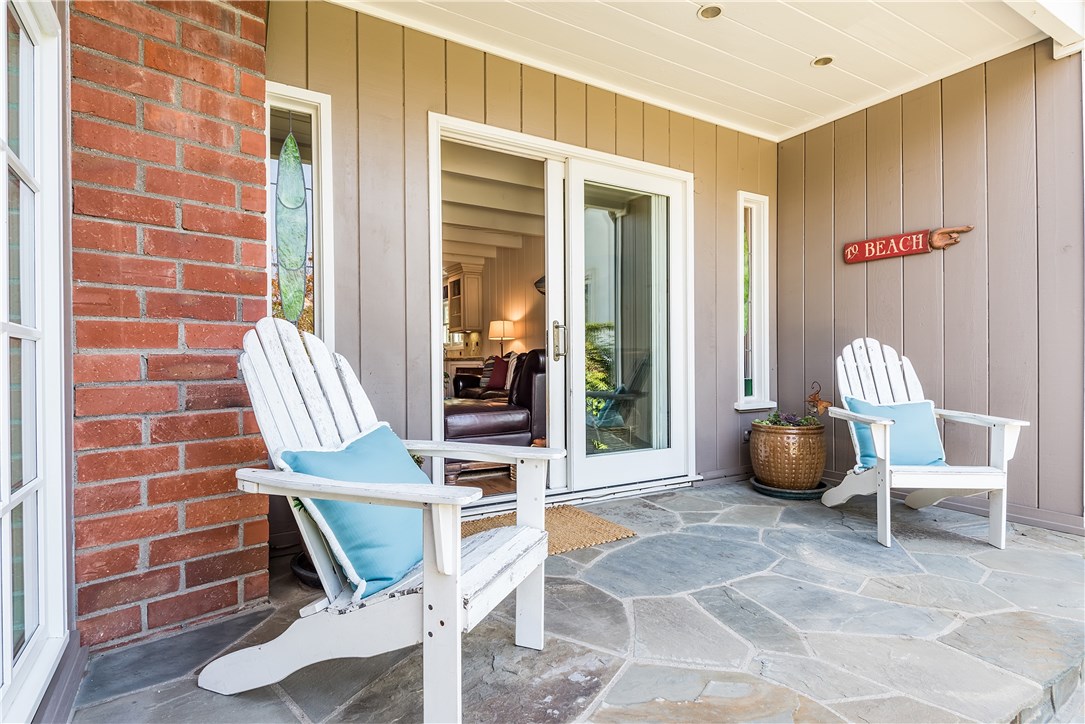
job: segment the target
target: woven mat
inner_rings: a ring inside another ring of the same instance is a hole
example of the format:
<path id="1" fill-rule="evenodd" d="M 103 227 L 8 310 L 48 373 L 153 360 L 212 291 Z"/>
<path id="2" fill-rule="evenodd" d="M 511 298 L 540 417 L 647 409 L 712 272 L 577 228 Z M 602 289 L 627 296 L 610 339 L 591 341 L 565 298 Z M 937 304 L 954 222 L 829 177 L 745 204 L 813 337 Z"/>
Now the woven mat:
<path id="1" fill-rule="evenodd" d="M 545 509 L 545 526 L 549 536 L 548 550 L 550 555 L 593 546 L 634 536 L 634 532 L 622 526 L 570 505 L 560 505 Z M 495 516 L 461 522 L 461 536 L 465 537 L 493 528 L 515 524 L 515 513 L 508 513 Z"/>

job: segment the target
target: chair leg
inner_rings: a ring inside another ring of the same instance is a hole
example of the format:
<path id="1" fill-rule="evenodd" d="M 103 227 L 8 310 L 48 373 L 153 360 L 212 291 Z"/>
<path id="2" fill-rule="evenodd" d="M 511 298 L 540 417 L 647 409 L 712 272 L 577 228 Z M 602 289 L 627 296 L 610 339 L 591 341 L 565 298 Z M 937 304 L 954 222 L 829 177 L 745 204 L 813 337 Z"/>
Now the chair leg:
<path id="1" fill-rule="evenodd" d="M 544 587 L 545 583 L 544 564 L 540 565 L 516 587 L 516 632 L 515 641 L 518 646 L 539 650 L 543 650 L 544 638 Z"/>
<path id="2" fill-rule="evenodd" d="M 462 636 L 459 570 L 460 562 L 458 554 L 450 574 L 438 573 L 435 546 L 434 515 L 431 507 L 423 510 L 424 575 L 423 600 L 423 721 L 428 722 L 462 722 Z"/>
<path id="3" fill-rule="evenodd" d="M 878 481 L 877 496 L 877 512 L 878 540 L 884 547 L 891 547 L 890 501 L 891 499 L 888 481 L 882 479 Z"/>
<path id="4" fill-rule="evenodd" d="M 990 544 L 1000 549 L 1005 549 L 1005 544 L 1007 517 L 1006 490 L 991 490 L 989 494 L 989 540 Z"/>

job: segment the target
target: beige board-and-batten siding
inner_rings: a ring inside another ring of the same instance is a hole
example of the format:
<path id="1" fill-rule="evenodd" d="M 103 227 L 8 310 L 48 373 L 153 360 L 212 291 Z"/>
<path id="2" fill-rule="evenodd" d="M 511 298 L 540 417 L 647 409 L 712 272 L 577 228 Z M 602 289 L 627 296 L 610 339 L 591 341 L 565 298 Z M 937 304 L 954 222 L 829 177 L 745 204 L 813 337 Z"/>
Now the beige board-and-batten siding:
<path id="1" fill-rule="evenodd" d="M 336 347 L 355 367 L 381 418 L 390 421 L 399 434 L 424 439 L 431 435 L 431 370 L 428 185 L 428 111 L 434 111 L 632 158 L 691 171 L 696 176 L 694 246 L 696 435 L 697 471 L 709 477 L 742 471 L 747 462 L 740 431 L 753 415 L 739 415 L 733 408 L 738 387 L 738 189 L 767 195 L 776 204 L 776 144 L 720 127 L 323 2 L 272 2 L 269 9 L 267 79 L 331 94 L 333 115 Z M 769 242 L 775 243 L 774 213 Z"/>
<path id="2" fill-rule="evenodd" d="M 834 361 L 844 344 L 867 334 L 910 357 L 927 394 L 939 407 L 1029 419 L 1009 471 L 1010 518 L 1081 531 L 1083 498 L 1083 199 L 1081 54 L 1053 61 L 1050 41 L 1044 41 L 880 104 L 779 144 L 779 393 L 782 407 L 797 408 L 816 379 L 836 397 Z M 973 223 L 977 228 L 945 251 L 845 266 L 840 249 L 847 242 L 905 231 Z M 947 423 L 944 430 L 950 463 L 986 464 L 987 446 L 985 432 Z M 836 422 L 831 430 L 828 468 L 840 474 L 855 463 L 847 428 Z"/>

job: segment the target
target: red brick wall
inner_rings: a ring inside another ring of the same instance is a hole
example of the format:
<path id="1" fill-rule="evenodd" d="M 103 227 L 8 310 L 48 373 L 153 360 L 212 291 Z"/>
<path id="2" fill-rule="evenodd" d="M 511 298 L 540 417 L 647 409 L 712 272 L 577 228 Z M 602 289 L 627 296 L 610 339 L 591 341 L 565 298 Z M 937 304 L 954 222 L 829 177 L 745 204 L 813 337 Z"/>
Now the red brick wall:
<path id="1" fill-rule="evenodd" d="M 83 645 L 113 645 L 172 630 L 181 624 L 229 612 L 267 596 L 267 498 L 236 493 L 233 469 L 266 460 L 236 368 L 242 335 L 265 310 L 264 46 L 267 3 L 236 0 L 226 2 L 74 0 L 71 11 L 74 340 L 76 482 L 75 495 L 76 586 L 78 622 Z"/>

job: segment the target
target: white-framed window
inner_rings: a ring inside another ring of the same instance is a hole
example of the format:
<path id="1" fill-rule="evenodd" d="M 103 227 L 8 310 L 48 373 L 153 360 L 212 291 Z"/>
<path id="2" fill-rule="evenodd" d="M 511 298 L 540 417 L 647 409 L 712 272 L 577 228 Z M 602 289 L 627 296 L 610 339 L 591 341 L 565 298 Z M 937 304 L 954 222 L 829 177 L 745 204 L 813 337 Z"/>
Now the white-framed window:
<path id="1" fill-rule="evenodd" d="M 738 282 L 739 302 L 738 348 L 739 354 L 737 389 L 735 409 L 741 411 L 771 409 L 777 405 L 770 398 L 770 305 L 769 290 L 770 284 L 769 251 L 769 200 L 767 196 L 739 190 L 738 195 L 739 222 L 738 228 L 739 276 Z"/>
<path id="2" fill-rule="evenodd" d="M 277 181 L 279 173 L 279 160 L 286 137 L 292 133 L 300 153 L 305 189 L 305 212 L 308 232 L 304 257 L 304 305 L 298 323 L 300 329 L 311 332 L 322 338 L 330 349 L 334 349 L 334 250 L 331 140 L 332 136 L 331 95 L 268 81 L 266 93 L 268 192 L 267 214 L 269 314 L 283 317 L 279 285 L 280 267 L 277 253 L 276 212 Z M 283 269 L 284 275 L 298 272 Z"/>
<path id="3" fill-rule="evenodd" d="M 65 298 L 61 205 L 61 133 L 60 26 L 50 3 L 5 2 L 0 55 L 6 63 L 0 88 L 7 110 L 0 114 L 0 154 L 5 162 L 4 192 L 0 194 L 0 273 L 6 288 L 0 298 L 0 622 L 0 721 L 27 721 L 34 715 L 66 644 L 68 635 L 68 568 L 71 540 L 66 532 L 68 463 L 70 454 L 63 431 L 69 424 L 65 409 Z"/>

